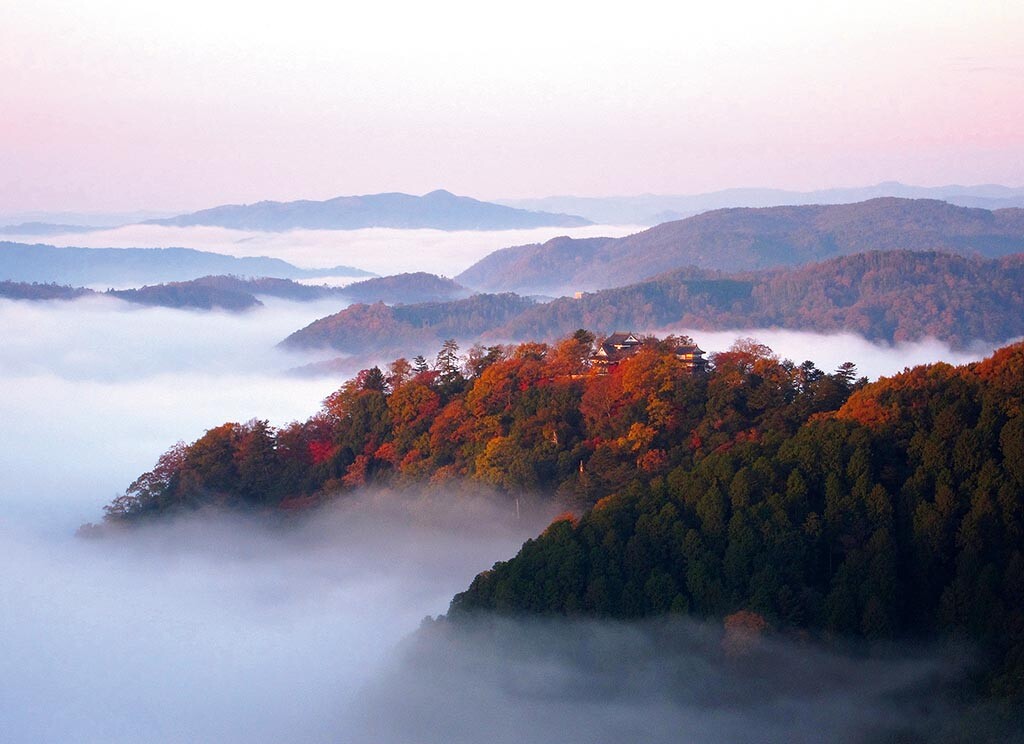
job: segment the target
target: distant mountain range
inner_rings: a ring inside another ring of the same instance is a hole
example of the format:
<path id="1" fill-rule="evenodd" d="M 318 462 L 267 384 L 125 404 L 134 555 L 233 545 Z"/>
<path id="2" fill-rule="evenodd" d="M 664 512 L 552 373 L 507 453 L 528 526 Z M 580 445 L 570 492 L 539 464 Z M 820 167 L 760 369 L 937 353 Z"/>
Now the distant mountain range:
<path id="1" fill-rule="evenodd" d="M 148 220 L 174 216 L 177 212 L 167 211 L 144 210 L 125 212 L 92 212 L 46 211 L 37 211 L 13 212 L 0 215 L 0 233 L 28 235 L 38 233 L 26 232 L 19 232 L 19 230 L 36 228 L 69 229 L 73 231 L 86 231 L 90 229 L 109 229 L 130 224 L 136 224 Z"/>
<path id="2" fill-rule="evenodd" d="M 993 209 L 1024 207 L 1024 187 L 1014 188 L 998 185 L 923 187 L 911 186 L 896 182 L 886 182 L 874 186 L 806 191 L 794 191 L 777 189 L 737 188 L 692 195 L 662 195 L 646 194 L 633 196 L 605 197 L 554 196 L 530 199 L 498 200 L 501 204 L 524 209 L 563 212 L 580 215 L 598 224 L 654 225 L 680 219 L 710 210 L 737 207 L 764 207 L 815 204 L 845 204 L 883 197 L 939 199 L 960 206 Z"/>
<path id="3" fill-rule="evenodd" d="M 263 257 L 238 258 L 222 254 L 183 248 L 85 248 L 0 242 L 0 279 L 21 282 L 54 282 L 62 284 L 122 286 L 184 281 L 210 275 L 228 274 L 246 277 L 273 277 L 289 279 L 303 279 L 330 276 L 372 277 L 372 273 L 356 268 L 345 266 L 308 270 L 299 268 L 279 259 Z"/>
<path id="4" fill-rule="evenodd" d="M 545 227 L 575 227 L 591 224 L 589 220 L 571 215 L 531 211 L 480 201 L 438 189 L 423 196 L 394 193 L 357 196 L 343 196 L 324 201 L 261 202 L 249 205 L 226 205 L 170 218 L 149 220 L 146 224 L 177 226 L 214 226 L 244 230 L 279 231 L 294 229 L 353 229 L 379 227 L 408 229 L 429 228 L 444 230 L 494 230 Z"/>
<path id="5" fill-rule="evenodd" d="M 989 210 L 954 206 L 942 201 L 881 198 L 853 204 L 723 209 L 664 224 L 623 238 L 554 239 L 545 243 L 507 248 L 494 252 L 454 278 L 461 284 L 481 291 L 553 294 L 562 294 L 621 286 L 687 266 L 733 272 L 797 265 L 872 250 L 940 250 L 993 257 L 1024 251 L 1024 209 Z"/>
<path id="6" fill-rule="evenodd" d="M 65 234 L 86 233 L 109 228 L 80 225 L 59 224 L 42 222 L 25 222 L 16 224 L 0 226 L 0 234 L 16 236 L 48 236 Z"/>
<path id="7" fill-rule="evenodd" d="M 104 295 L 136 304 L 184 309 L 243 311 L 263 305 L 258 297 L 276 297 L 296 302 L 307 302 L 336 296 L 340 305 L 352 302 L 439 302 L 467 296 L 469 291 L 449 279 L 425 273 L 415 273 L 370 279 L 343 287 L 303 284 L 287 279 L 261 277 L 246 279 L 231 275 L 207 276 L 187 281 L 162 283 L 134 288 L 99 292 L 86 288 L 52 283 L 0 281 L 0 298 L 31 301 L 72 300 L 84 297 Z"/>

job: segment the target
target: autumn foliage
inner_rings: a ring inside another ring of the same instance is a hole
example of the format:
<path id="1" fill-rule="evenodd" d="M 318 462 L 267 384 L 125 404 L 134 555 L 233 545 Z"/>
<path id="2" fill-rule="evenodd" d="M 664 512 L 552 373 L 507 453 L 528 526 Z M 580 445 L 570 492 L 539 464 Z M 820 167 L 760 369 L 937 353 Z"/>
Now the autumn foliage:
<path id="1" fill-rule="evenodd" d="M 579 614 L 627 618 L 674 612 L 733 619 L 741 634 L 771 626 L 884 639 L 915 635 L 967 635 L 989 651 L 992 660 L 986 682 L 997 693 L 1024 689 L 1024 344 L 1007 347 L 985 361 L 966 366 L 928 365 L 868 384 L 849 363 L 829 374 L 806 362 L 796 366 L 750 338 L 713 357 L 707 373 L 692 373 L 672 353 L 678 340 L 645 339 L 642 349 L 605 376 L 588 368 L 594 337 L 582 330 L 556 344 L 479 347 L 462 356 L 454 342 L 445 342 L 432 364 L 421 358 L 365 370 L 328 396 L 320 413 L 277 430 L 262 421 L 218 425 L 191 445 L 176 444 L 107 508 L 110 521 L 133 522 L 150 516 L 209 505 L 296 510 L 371 484 L 403 485 L 467 480 L 513 496 L 528 491 L 560 498 L 580 517 L 560 518 L 515 557 L 478 576 L 452 603 L 451 617 L 476 612 Z"/>

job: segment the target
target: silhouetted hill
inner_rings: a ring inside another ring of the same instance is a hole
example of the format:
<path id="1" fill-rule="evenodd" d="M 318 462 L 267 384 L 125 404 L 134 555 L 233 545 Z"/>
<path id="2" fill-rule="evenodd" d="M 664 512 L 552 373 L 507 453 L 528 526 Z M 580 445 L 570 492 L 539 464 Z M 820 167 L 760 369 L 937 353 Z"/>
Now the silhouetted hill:
<path id="1" fill-rule="evenodd" d="M 657 226 L 633 235 L 617 239 L 576 241 L 562 237 L 544 244 L 503 249 L 488 256 L 455 278 L 475 290 L 559 294 L 619 286 L 688 266 L 732 272 L 804 264 L 843 255 L 876 250 L 941 250 L 995 257 L 1024 251 L 1024 209 L 987 210 L 958 207 L 940 201 L 882 198 L 849 205 L 724 209 Z"/>
<path id="2" fill-rule="evenodd" d="M 150 220 L 147 224 L 182 226 L 219 226 L 227 228 L 272 231 L 295 229 L 353 229 L 373 227 L 404 228 L 431 228 L 443 230 L 492 230 L 556 226 L 579 226 L 591 224 L 588 220 L 570 215 L 527 211 L 455 195 L 442 189 L 421 196 L 393 193 L 357 196 L 344 196 L 324 201 L 262 202 L 249 205 L 226 205 L 165 219 Z"/>
<path id="3" fill-rule="evenodd" d="M 189 280 L 211 275 L 229 275 L 256 277 L 276 277 L 294 279 L 341 275 L 356 276 L 373 276 L 370 272 L 344 266 L 311 270 L 302 269 L 279 259 L 263 257 L 253 258 L 238 258 L 227 255 L 184 248 L 86 248 L 0 242 L 0 279 L 24 282 L 53 282 L 75 284 L 135 285 Z"/>

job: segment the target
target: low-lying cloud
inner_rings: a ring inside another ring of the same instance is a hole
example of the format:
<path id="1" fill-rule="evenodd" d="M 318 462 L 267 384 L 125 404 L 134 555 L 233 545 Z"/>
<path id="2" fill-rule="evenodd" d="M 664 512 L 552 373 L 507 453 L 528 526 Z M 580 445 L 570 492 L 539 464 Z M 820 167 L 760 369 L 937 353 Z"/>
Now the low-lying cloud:
<path id="1" fill-rule="evenodd" d="M 216 227 L 172 227 L 152 225 L 133 225 L 105 231 L 47 236 L 43 242 L 61 246 L 98 247 L 185 247 L 223 253 L 237 257 L 256 256 L 274 256 L 304 268 L 325 268 L 340 265 L 351 266 L 383 275 L 406 272 L 425 271 L 450 276 L 456 275 L 495 250 L 511 246 L 544 242 L 557 236 L 566 235 L 579 238 L 601 236 L 618 237 L 634 233 L 644 228 L 629 226 L 556 227 L 495 231 L 446 231 L 431 229 L 370 228 L 354 230 L 293 230 L 285 232 L 242 231 Z M 41 242 L 36 238 L 23 238 L 23 242 Z"/>
<path id="2" fill-rule="evenodd" d="M 422 742 L 513 744 L 556 741 L 571 744 L 618 744 L 622 742 L 709 744 L 931 741 L 955 727 L 958 710 L 947 689 L 970 669 L 970 651 L 954 645 L 924 648 L 877 647 L 834 651 L 810 641 L 763 638 L 739 656 L 725 652 L 722 626 L 675 617 L 636 622 L 618 622 L 577 619 L 516 619 L 481 617 L 467 623 L 439 623 L 423 628 L 353 702 L 344 740 L 381 743 Z"/>
<path id="3" fill-rule="evenodd" d="M 105 297 L 70 303 L 0 303 L 4 342 L 0 347 L 0 418 L 5 424 L 0 464 L 0 699 L 1 739 L 12 742 L 275 742 L 650 741 L 844 741 L 833 731 L 856 732 L 891 723 L 916 734 L 932 715 L 918 694 L 964 667 L 958 652 L 934 649 L 920 656 L 854 661 L 805 646 L 764 656 L 786 674 L 759 673 L 748 686 L 714 661 L 715 628 L 681 627 L 676 648 L 652 642 L 648 626 L 549 623 L 501 626 L 453 639 L 441 625 L 402 645 L 426 614 L 438 615 L 478 571 L 514 554 L 524 539 L 539 532 L 551 513 L 524 505 L 522 520 L 514 522 L 512 505 L 493 496 L 368 494 L 343 502 L 314 521 L 269 522 L 206 514 L 95 542 L 72 537 L 77 525 L 101 516 L 101 508 L 178 439 L 190 441 L 223 421 L 265 418 L 277 426 L 312 414 L 341 378 L 295 379 L 282 373 L 304 360 L 273 348 L 279 338 L 331 309 L 277 301 L 246 315 L 130 307 Z M 854 338 L 750 331 L 785 357 L 814 360 L 825 370 L 849 359 L 872 377 L 921 361 L 956 358 L 938 344 L 884 349 Z M 709 352 L 729 347 L 737 334 L 693 334 Z M 780 687 L 803 674 L 814 686 Z"/>
<path id="4" fill-rule="evenodd" d="M 385 497 L 353 497 L 308 521 L 294 518 L 281 522 L 208 513 L 96 540 L 27 533 L 0 522 L 0 618 L 0 712 L 5 742 L 336 742 L 344 731 L 341 710 L 379 667 L 389 650 L 427 615 L 444 611 L 452 594 L 465 586 L 480 567 L 511 553 L 551 515 L 535 512 L 516 522 L 514 509 L 498 500 L 468 497 L 417 499 L 391 493 Z"/>
<path id="5" fill-rule="evenodd" d="M 297 329 L 318 318 L 339 311 L 347 304 L 338 298 L 302 303 L 264 297 L 264 306 L 240 313 L 138 306 L 108 297 L 88 297 L 76 300 L 35 302 L 0 299 L 0 324 L 5 330 L 4 347 L 0 355 L 0 375 L 54 374 L 70 379 L 133 380 L 159 374 L 191 372 L 210 374 L 277 374 L 312 358 L 275 348 L 275 344 Z"/>

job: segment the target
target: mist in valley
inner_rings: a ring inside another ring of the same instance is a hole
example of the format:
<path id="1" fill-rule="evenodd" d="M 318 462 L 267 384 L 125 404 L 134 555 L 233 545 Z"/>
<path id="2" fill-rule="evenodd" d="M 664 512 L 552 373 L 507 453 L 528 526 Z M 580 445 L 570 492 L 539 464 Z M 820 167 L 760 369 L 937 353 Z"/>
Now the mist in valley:
<path id="1" fill-rule="evenodd" d="M 431 229 L 370 228 L 351 230 L 292 230 L 284 232 L 241 231 L 218 227 L 193 227 L 183 228 L 153 225 L 131 225 L 108 230 L 55 235 L 44 238 L 8 236 L 7 239 L 31 243 L 44 242 L 52 245 L 100 248 L 163 247 L 182 246 L 240 257 L 273 256 L 303 268 L 327 268 L 340 265 L 351 266 L 383 275 L 424 270 L 447 276 L 457 275 L 493 251 L 506 247 L 544 242 L 561 234 L 579 238 L 600 236 L 619 237 L 637 232 L 643 227 L 595 225 L 583 227 L 556 227 L 491 231 L 446 231 Z"/>
<path id="2" fill-rule="evenodd" d="M 278 340 L 317 317 L 338 310 L 337 303 L 302 304 L 274 301 L 244 315 L 131 307 L 106 297 L 68 302 L 0 302 L 0 322 L 7 331 L 0 353 L 0 414 L 4 431 L 0 459 L 0 666 L 0 714 L 5 742 L 345 741 L 379 742 L 562 741 L 822 741 L 857 741 L 880 730 L 932 731 L 942 716 L 935 712 L 944 681 L 970 667 L 969 649 L 930 649 L 855 658 L 831 654 L 806 644 L 770 643 L 745 662 L 722 659 L 720 626 L 684 623 L 667 632 L 663 626 L 557 622 L 486 625 L 457 632 L 445 622 L 416 631 L 425 615 L 438 616 L 478 572 L 514 554 L 525 539 L 540 532 L 558 507 L 524 500 L 520 520 L 508 498 L 474 491 L 366 492 L 305 517 L 282 519 L 203 513 L 92 541 L 73 536 L 80 523 L 100 520 L 103 507 L 177 440 L 192 441 L 219 423 L 260 418 L 278 426 L 308 417 L 343 380 L 338 376 L 299 378 L 287 371 L 315 358 L 276 350 Z M 864 375 L 887 374 L 918 362 L 958 358 L 937 344 L 883 349 L 851 337 L 752 332 L 784 357 L 815 360 L 825 370 L 851 359 Z M 698 333 L 696 339 L 707 352 L 727 348 L 736 336 Z"/>

